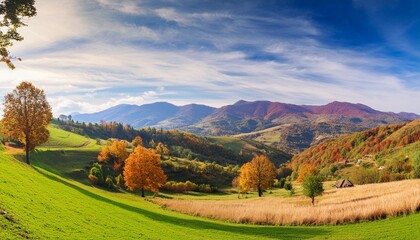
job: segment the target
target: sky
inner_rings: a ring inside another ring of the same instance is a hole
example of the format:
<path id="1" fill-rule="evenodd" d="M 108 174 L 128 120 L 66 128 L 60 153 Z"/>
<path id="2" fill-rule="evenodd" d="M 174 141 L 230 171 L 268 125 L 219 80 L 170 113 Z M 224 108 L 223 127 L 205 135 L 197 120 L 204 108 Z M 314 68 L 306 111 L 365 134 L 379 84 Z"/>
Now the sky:
<path id="1" fill-rule="evenodd" d="M 118 104 L 141 104 L 164 101 L 180 105 L 195 103 L 218 107 L 230 104 L 242 99 L 247 101 L 266 100 L 285 103 L 319 105 L 335 101 L 343 101 L 364 104 L 381 111 L 420 113 L 420 0 L 355 0 L 351 1 L 247 0 L 230 1 L 152 0 L 36 0 L 37 16 L 24 21 L 29 25 L 19 30 L 25 39 L 10 48 L 12 55 L 23 58 L 21 62 L 15 62 L 16 70 L 11 70 L 0 64 L 0 97 L 12 91 L 20 82 L 27 81 L 44 90 L 53 109 L 54 115 L 100 111 Z"/>

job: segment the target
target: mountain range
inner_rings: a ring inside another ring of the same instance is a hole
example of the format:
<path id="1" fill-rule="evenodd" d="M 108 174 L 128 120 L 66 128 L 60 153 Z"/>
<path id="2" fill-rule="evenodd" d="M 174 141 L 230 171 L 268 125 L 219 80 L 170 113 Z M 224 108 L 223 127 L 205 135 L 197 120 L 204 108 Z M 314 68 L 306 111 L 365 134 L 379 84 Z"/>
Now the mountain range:
<path id="1" fill-rule="evenodd" d="M 96 113 L 78 114 L 73 116 L 74 121 L 98 123 L 102 121 L 110 122 L 114 121 L 130 125 L 136 128 L 153 127 L 167 129 L 179 129 L 202 135 L 236 135 L 242 138 L 253 139 L 292 153 L 300 152 L 308 147 L 325 139 L 352 132 L 361 131 L 381 125 L 403 122 L 419 118 L 419 115 L 412 113 L 401 113 L 383 112 L 373 109 L 366 105 L 335 101 L 322 106 L 306 105 L 299 105 L 266 101 L 256 101 L 252 102 L 241 100 L 233 104 L 217 108 L 204 105 L 194 104 L 178 106 L 165 102 L 159 102 L 141 105 L 130 105 L 126 104 L 118 105 Z"/>

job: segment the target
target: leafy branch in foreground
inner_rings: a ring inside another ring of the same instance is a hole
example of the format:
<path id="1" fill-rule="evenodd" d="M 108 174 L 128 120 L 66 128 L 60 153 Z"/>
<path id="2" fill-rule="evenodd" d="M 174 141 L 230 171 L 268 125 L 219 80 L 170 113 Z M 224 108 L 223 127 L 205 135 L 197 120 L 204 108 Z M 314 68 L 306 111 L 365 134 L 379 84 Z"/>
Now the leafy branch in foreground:
<path id="1" fill-rule="evenodd" d="M 23 37 L 16 30 L 21 27 L 27 25 L 22 21 L 26 17 L 32 17 L 36 15 L 35 0 L 4 0 L 0 2 L 0 61 L 5 63 L 10 69 L 14 69 L 15 67 L 12 61 L 15 57 L 11 56 L 8 48 L 13 46 L 13 41 L 22 41 Z M 21 60 L 20 57 L 16 59 Z"/>

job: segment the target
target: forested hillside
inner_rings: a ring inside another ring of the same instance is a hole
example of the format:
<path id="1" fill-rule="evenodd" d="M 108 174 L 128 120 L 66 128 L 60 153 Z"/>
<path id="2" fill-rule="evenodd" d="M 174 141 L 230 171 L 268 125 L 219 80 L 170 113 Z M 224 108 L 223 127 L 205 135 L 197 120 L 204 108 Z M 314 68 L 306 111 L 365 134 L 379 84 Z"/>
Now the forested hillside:
<path id="1" fill-rule="evenodd" d="M 292 161 L 292 168 L 297 171 L 307 164 L 314 166 L 319 170 L 328 168 L 334 165 L 334 169 L 359 164 L 364 168 L 373 168 L 384 169 L 385 172 L 399 174 L 401 175 L 397 178 L 407 178 L 415 174 L 416 163 L 414 159 L 420 154 L 420 119 L 405 123 L 388 125 L 375 128 L 361 132 L 343 136 L 336 139 L 328 140 L 312 147 L 295 156 Z"/>
<path id="2" fill-rule="evenodd" d="M 98 139 L 107 139 L 112 138 L 123 139 L 131 142 L 136 136 L 140 136 L 143 140 L 143 145 L 147 147 L 155 148 L 160 142 L 169 148 L 171 156 L 185 158 L 192 160 L 216 162 L 223 165 L 234 164 L 232 165 L 241 164 L 250 160 L 254 154 L 267 154 L 276 166 L 291 159 L 291 155 L 288 154 L 274 148 L 267 147 L 262 144 L 258 144 L 259 148 L 245 148 L 241 151 L 224 146 L 208 139 L 204 137 L 199 136 L 186 132 L 175 130 L 166 130 L 153 128 L 135 129 L 132 126 L 114 122 L 109 123 L 103 122 L 95 124 L 76 123 L 72 121 L 61 121 L 59 120 L 54 122 L 61 128 L 68 131 Z"/>

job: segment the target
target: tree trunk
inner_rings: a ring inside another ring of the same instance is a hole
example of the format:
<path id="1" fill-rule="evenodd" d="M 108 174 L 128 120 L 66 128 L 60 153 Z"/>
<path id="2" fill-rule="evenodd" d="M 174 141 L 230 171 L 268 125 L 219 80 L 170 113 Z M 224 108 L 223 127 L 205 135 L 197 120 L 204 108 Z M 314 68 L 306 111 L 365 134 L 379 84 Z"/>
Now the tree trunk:
<path id="1" fill-rule="evenodd" d="M 312 204 L 314 207 L 314 196 L 312 196 Z"/>
<path id="2" fill-rule="evenodd" d="M 29 140 L 27 136 L 26 139 L 25 147 L 26 155 L 26 162 L 29 166 L 30 165 L 29 156 Z"/>
<path id="3" fill-rule="evenodd" d="M 144 188 L 141 188 L 142 195 L 140 196 L 145 197 L 144 190 Z"/>
<path id="4" fill-rule="evenodd" d="M 262 195 L 262 191 L 260 187 L 258 187 L 258 196 L 261 197 Z"/>

